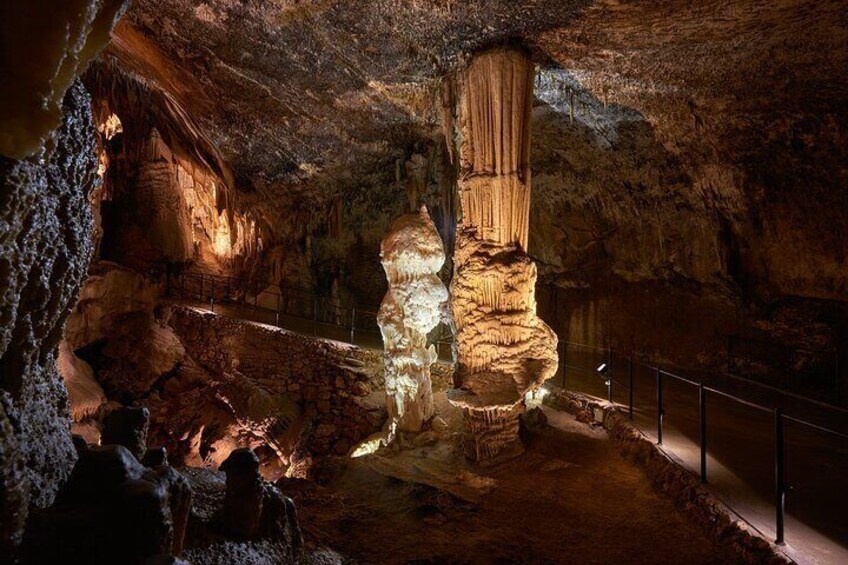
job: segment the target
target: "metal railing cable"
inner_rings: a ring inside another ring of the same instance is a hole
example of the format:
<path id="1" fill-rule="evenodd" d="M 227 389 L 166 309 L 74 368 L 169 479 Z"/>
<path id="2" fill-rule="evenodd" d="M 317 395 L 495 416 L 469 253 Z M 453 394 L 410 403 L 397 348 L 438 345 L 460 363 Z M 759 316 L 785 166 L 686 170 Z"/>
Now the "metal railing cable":
<path id="1" fill-rule="evenodd" d="M 699 472 L 701 483 L 708 483 L 708 463 L 709 455 L 707 431 L 708 409 L 708 397 L 713 394 L 760 413 L 771 413 L 774 421 L 774 432 L 773 436 L 775 485 L 774 489 L 775 515 L 775 543 L 782 546 L 785 541 L 785 504 L 788 487 L 786 479 L 786 445 L 784 423 L 792 422 L 848 441 L 848 434 L 786 414 L 781 406 L 769 407 L 705 384 L 703 380 L 697 381 L 672 372 L 655 364 L 634 359 L 632 355 L 626 355 L 628 382 L 626 386 L 613 377 L 617 365 L 613 361 L 617 355 L 610 347 L 601 347 L 562 340 L 561 362 L 560 366 L 562 387 L 567 388 L 566 374 L 569 369 L 582 374 L 597 374 L 606 384 L 608 401 L 613 403 L 612 382 L 624 387 L 628 394 L 627 408 L 630 420 L 634 419 L 634 368 L 638 366 L 648 370 L 654 375 L 656 391 L 656 405 L 654 409 L 656 441 L 657 445 L 663 445 L 664 418 L 666 410 L 665 379 L 670 379 L 698 389 L 698 420 Z M 567 363 L 569 346 L 594 351 L 606 364 L 605 370 L 610 374 L 601 374 L 597 370 Z M 797 396 L 787 392 L 785 396 L 797 398 Z M 821 404 L 813 400 L 801 398 L 815 404 Z M 753 385 L 762 384 L 750 380 Z"/>

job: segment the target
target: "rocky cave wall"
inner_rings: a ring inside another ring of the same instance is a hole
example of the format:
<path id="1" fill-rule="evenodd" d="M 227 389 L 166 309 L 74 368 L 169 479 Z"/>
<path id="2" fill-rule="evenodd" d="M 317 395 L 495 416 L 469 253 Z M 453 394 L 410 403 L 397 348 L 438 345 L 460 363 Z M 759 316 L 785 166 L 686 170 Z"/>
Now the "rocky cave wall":
<path id="1" fill-rule="evenodd" d="M 70 307 L 76 299 L 92 253 L 91 233 L 93 221 L 87 195 L 97 181 L 96 144 L 89 97 L 82 85 L 77 81 L 68 91 L 62 106 L 64 117 L 60 128 L 50 136 L 44 149 L 36 157 L 18 161 L 0 156 L 0 211 L 0 270 L 2 326 L 0 333 L 0 386 L 4 398 L 5 417 L 11 421 L 12 438 L 4 438 L 6 458 L 18 450 L 25 464 L 31 504 L 42 507 L 51 503 L 60 484 L 67 478 L 76 456 L 71 442 L 67 393 L 56 368 L 56 355 Z"/>

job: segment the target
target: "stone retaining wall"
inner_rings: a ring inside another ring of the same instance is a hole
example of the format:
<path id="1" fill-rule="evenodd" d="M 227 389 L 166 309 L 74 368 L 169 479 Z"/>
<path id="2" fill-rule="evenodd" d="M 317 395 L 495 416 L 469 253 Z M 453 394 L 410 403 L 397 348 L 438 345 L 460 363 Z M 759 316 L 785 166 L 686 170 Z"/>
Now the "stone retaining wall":
<path id="1" fill-rule="evenodd" d="M 172 306 L 169 322 L 189 355 L 204 369 L 214 374 L 237 371 L 271 394 L 286 394 L 304 409 L 314 408 L 315 418 L 310 450 L 317 454 L 345 454 L 355 443 L 380 429 L 385 421 L 386 413 L 381 390 L 374 390 L 374 381 L 379 382 L 379 374 L 382 370 L 382 352 L 365 350 L 348 344 L 305 336 L 272 326 L 223 317 L 184 306 Z"/>

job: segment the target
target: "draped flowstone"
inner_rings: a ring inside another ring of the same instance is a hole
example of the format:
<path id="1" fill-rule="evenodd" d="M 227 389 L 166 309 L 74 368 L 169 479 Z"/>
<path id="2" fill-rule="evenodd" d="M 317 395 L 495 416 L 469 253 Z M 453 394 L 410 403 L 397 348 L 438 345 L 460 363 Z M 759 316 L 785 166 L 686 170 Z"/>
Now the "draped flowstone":
<path id="1" fill-rule="evenodd" d="M 449 399 L 463 410 L 466 427 L 464 444 L 467 458 L 480 462 L 490 460 L 513 448 L 518 448 L 518 418 L 523 411 L 525 394 L 542 386 L 557 371 L 556 335 L 536 314 L 535 286 L 537 274 L 535 265 L 527 254 L 531 184 L 529 164 L 530 130 L 534 68 L 527 54 L 518 49 L 496 49 L 477 55 L 458 79 L 458 112 L 460 172 L 458 181 L 461 209 L 454 256 L 454 275 L 451 285 L 451 306 L 456 335 L 457 365 L 454 390 L 449 391 Z"/>

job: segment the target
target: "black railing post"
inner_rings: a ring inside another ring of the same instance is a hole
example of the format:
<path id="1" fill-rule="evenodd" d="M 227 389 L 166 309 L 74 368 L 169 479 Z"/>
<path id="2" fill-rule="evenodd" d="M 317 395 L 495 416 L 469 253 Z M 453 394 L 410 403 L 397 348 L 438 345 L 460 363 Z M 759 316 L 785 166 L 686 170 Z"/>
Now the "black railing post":
<path id="1" fill-rule="evenodd" d="M 701 483 L 707 483 L 707 420 L 706 391 L 702 381 L 699 387 L 699 405 L 700 427 L 700 475 Z"/>
<path id="2" fill-rule="evenodd" d="M 732 336 L 728 334 L 727 339 L 727 374 L 733 374 L 732 347 Z"/>
<path id="3" fill-rule="evenodd" d="M 566 388 L 566 383 L 567 361 L 567 341 L 561 341 L 562 347 L 562 389 L 565 390 Z"/>
<path id="4" fill-rule="evenodd" d="M 778 545 L 784 545 L 784 539 L 785 497 L 786 497 L 785 480 L 785 471 L 784 466 L 785 462 L 784 451 L 784 432 L 782 412 L 780 408 L 776 408 L 774 412 L 775 418 L 775 468 L 776 522 L 776 536 L 775 543 Z"/>
<path id="5" fill-rule="evenodd" d="M 633 389 L 634 383 L 634 372 L 632 358 L 632 354 L 628 358 L 628 386 L 629 390 L 628 394 L 629 406 L 629 418 L 632 422 L 634 413 L 634 393 Z"/>
<path id="6" fill-rule="evenodd" d="M 751 341 L 749 338 L 747 341 L 747 357 L 748 375 L 748 379 L 752 381 L 752 372 L 753 368 L 752 355 Z"/>
<path id="7" fill-rule="evenodd" d="M 657 445 L 662 445 L 663 441 L 663 417 L 664 413 L 663 402 L 663 382 L 661 369 L 657 366 L 656 370 L 657 408 L 656 416 L 657 430 Z"/>

